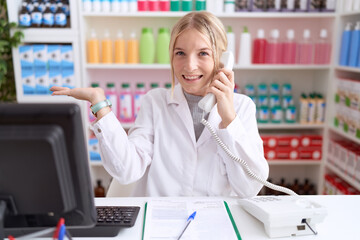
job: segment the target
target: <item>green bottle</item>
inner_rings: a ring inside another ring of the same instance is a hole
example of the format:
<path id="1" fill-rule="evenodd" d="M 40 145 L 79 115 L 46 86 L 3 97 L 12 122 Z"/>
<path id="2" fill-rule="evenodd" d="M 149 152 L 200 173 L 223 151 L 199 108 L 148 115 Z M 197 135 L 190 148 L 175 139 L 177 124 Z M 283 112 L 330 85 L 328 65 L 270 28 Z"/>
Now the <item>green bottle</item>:
<path id="1" fill-rule="evenodd" d="M 171 0 L 170 5 L 170 10 L 173 11 L 180 11 L 180 0 Z"/>
<path id="2" fill-rule="evenodd" d="M 142 33 L 140 39 L 140 63 L 145 64 L 153 64 L 155 61 L 155 43 L 153 33 L 151 28 L 142 28 Z"/>
<path id="3" fill-rule="evenodd" d="M 168 64 L 170 63 L 169 50 L 170 36 L 169 29 L 167 28 L 160 28 L 159 31 L 157 40 L 156 51 L 157 59 L 157 63 L 164 64 Z"/>
<path id="4" fill-rule="evenodd" d="M 193 3 L 192 0 L 182 0 L 182 11 L 192 11 L 192 7 Z"/>

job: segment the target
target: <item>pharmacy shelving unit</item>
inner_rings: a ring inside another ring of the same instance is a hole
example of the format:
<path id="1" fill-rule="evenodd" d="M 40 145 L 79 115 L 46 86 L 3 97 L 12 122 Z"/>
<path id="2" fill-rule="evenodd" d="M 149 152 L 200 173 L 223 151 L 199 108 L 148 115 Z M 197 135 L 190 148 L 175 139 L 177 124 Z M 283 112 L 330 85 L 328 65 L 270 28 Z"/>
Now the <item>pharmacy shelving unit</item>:
<path id="1" fill-rule="evenodd" d="M 338 44 L 333 48 L 335 49 L 333 65 L 332 77 L 330 87 L 331 85 L 329 96 L 328 106 L 329 106 L 327 122 L 326 127 L 328 131 L 326 135 L 328 139 L 332 138 L 337 139 L 347 140 L 356 144 L 360 144 L 360 138 L 353 136 L 334 126 L 334 118 L 336 115 L 335 108 L 334 97 L 336 93 L 336 79 L 339 78 L 352 79 L 360 82 L 360 68 L 356 67 L 345 67 L 339 65 L 339 59 L 341 43 L 341 36 L 347 22 L 353 22 L 360 21 L 360 11 L 346 12 L 342 10 L 342 1 L 338 1 L 338 7 L 339 11 L 336 17 L 336 32 L 334 40 Z M 348 176 L 345 172 L 331 162 L 326 155 L 328 151 L 327 146 L 325 146 L 325 153 L 324 170 L 323 174 L 328 173 L 334 173 L 357 190 L 360 191 L 360 182 L 353 178 Z M 360 119 L 357 119 L 358 123 Z"/>
<path id="2" fill-rule="evenodd" d="M 131 32 L 135 30 L 138 40 L 142 26 L 153 28 L 154 36 L 157 37 L 157 30 L 161 27 L 171 28 L 180 17 L 186 14 L 186 12 L 148 12 L 126 13 L 103 13 L 83 12 L 79 7 L 79 20 L 80 30 L 82 73 L 86 87 L 95 82 L 99 83 L 101 87 L 105 87 L 107 82 L 114 82 L 118 87 L 124 82 L 130 82 L 133 88 L 137 82 L 144 82 L 149 90 L 150 83 L 157 82 L 162 86 L 171 79 L 170 74 L 170 66 L 166 64 L 87 64 L 86 59 L 86 41 L 90 36 L 91 29 L 95 30 L 99 39 L 103 38 L 105 27 L 109 30 L 111 39 L 115 39 L 119 28 L 122 32 L 125 40 L 129 38 Z M 297 104 L 301 93 L 319 92 L 328 97 L 328 88 L 333 69 L 332 65 L 258 65 L 242 66 L 235 64 L 234 69 L 236 83 L 242 90 L 247 82 L 256 85 L 263 82 L 269 84 L 275 82 L 280 83 L 291 83 L 293 87 L 293 95 Z M 326 28 L 331 38 L 334 34 L 335 21 L 338 13 L 281 13 L 237 12 L 232 14 L 217 14 L 226 27 L 231 25 L 237 39 L 242 31 L 243 26 L 247 26 L 252 36 L 256 36 L 257 29 L 261 28 L 265 29 L 267 37 L 269 31 L 274 28 L 279 28 L 282 38 L 288 28 L 294 29 L 298 39 L 306 27 L 311 30 L 312 37 L 317 36 L 321 28 Z M 269 161 L 271 177 L 276 183 L 282 176 L 292 182 L 296 177 L 301 181 L 307 178 L 316 185 L 319 193 L 322 188 L 322 169 L 324 165 L 324 158 L 320 161 L 298 160 L 277 160 Z M 259 133 L 314 133 L 326 136 L 326 124 L 313 124 L 309 125 L 295 124 L 259 124 Z M 106 179 L 106 174 L 102 167 L 101 163 L 92 163 L 92 167 L 98 169 L 98 175 Z M 124 124 L 123 128 L 129 128 L 132 124 Z M 327 140 L 324 138 L 324 145 Z M 238 41 L 237 46 L 236 51 L 238 51 Z"/>

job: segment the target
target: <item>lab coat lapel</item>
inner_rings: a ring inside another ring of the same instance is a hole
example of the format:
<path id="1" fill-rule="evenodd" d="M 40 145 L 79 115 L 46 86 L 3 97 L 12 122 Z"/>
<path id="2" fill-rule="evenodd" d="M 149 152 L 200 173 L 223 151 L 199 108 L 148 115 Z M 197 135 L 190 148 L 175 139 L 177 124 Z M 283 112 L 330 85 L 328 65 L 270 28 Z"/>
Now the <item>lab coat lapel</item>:
<path id="1" fill-rule="evenodd" d="M 173 104 L 175 110 L 178 115 L 179 119 L 179 121 L 183 122 L 184 125 L 190 137 L 193 142 L 194 146 L 196 145 L 194 128 L 193 121 L 185 96 L 184 96 L 182 88 L 180 84 L 177 84 L 174 89 L 173 97 L 172 95 L 171 97 L 171 93 L 169 90 L 168 93 L 167 98 L 168 104 Z"/>
<path id="2" fill-rule="evenodd" d="M 217 108 L 217 103 L 212 109 L 210 112 L 208 120 L 207 120 L 210 124 L 215 130 L 219 128 L 220 127 L 218 127 L 221 121 L 221 118 L 218 113 Z M 205 125 L 204 129 L 197 142 L 197 147 L 198 147 L 207 141 L 208 141 L 209 138 L 212 138 L 210 131 L 208 130 L 206 126 Z"/>

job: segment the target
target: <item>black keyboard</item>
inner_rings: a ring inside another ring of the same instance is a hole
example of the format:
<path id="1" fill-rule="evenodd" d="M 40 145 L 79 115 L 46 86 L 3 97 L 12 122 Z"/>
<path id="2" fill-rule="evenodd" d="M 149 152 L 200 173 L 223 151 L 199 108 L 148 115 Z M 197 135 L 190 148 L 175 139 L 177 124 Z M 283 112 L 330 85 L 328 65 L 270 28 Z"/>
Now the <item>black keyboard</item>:
<path id="1" fill-rule="evenodd" d="M 134 226 L 140 209 L 140 207 L 134 206 L 96 206 L 97 216 L 97 223 L 95 227 L 86 229 L 70 229 L 70 234 L 75 237 L 112 237 L 117 236 L 121 228 Z"/>

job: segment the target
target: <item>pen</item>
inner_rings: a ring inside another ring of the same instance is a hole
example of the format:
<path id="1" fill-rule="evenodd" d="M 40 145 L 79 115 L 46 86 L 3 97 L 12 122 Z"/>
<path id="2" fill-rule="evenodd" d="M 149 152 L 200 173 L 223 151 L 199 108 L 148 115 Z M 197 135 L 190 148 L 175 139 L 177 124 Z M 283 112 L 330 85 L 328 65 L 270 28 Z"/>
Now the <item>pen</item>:
<path id="1" fill-rule="evenodd" d="M 182 236 L 187 228 L 191 222 L 193 220 L 194 220 L 196 213 L 196 211 L 195 211 L 188 217 L 186 226 L 185 226 L 177 240 L 179 240 Z"/>

